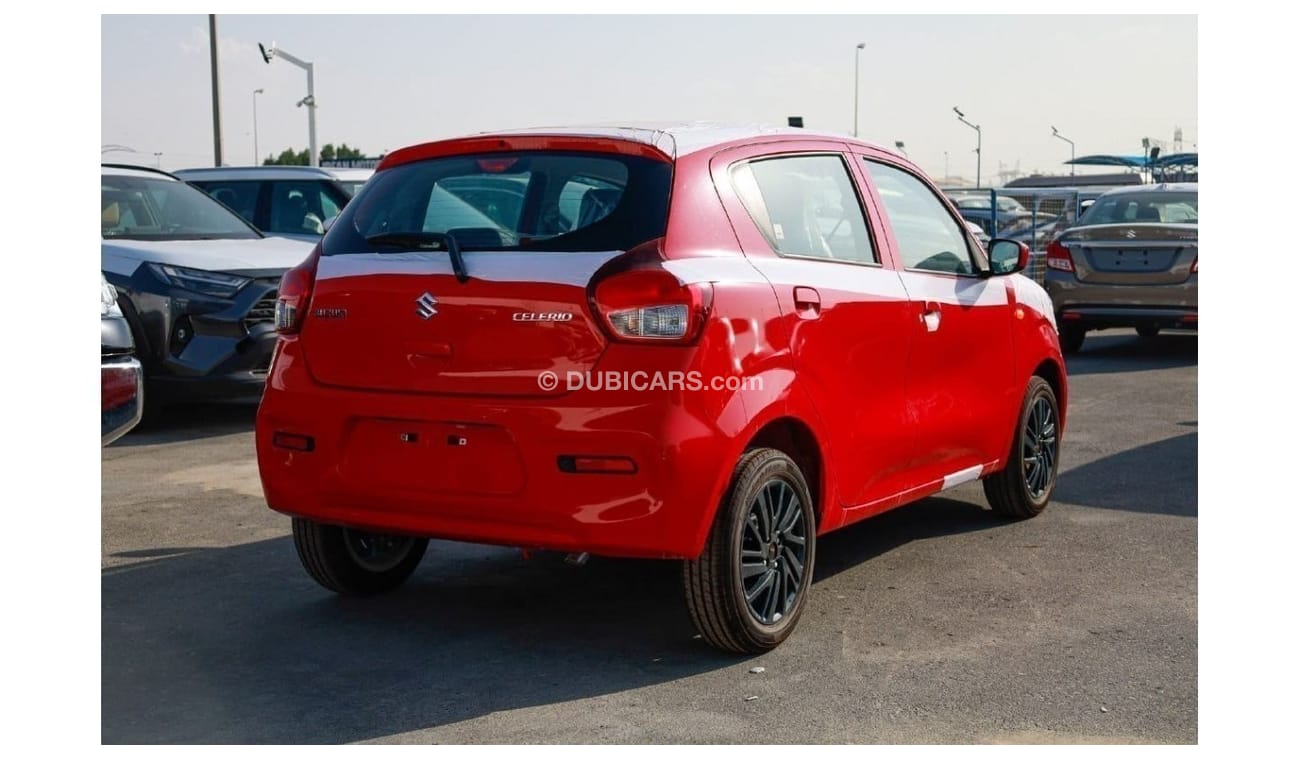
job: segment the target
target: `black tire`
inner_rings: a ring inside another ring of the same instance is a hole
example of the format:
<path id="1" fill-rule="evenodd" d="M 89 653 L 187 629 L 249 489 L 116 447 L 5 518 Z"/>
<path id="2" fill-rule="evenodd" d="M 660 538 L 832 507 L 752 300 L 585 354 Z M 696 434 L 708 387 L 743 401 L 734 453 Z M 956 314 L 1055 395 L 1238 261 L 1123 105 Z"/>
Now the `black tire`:
<path id="1" fill-rule="evenodd" d="M 1042 512 L 1050 501 L 1056 482 L 1059 462 L 1060 420 L 1058 403 L 1052 388 L 1042 377 L 1034 376 L 1030 381 L 1017 422 L 1017 426 L 1005 468 L 983 480 L 985 494 L 994 512 L 1005 517 L 1019 519 L 1034 517 Z M 1037 426 L 1035 415 L 1045 408 L 1049 410 L 1052 430 L 1050 447 L 1044 443 L 1040 435 L 1031 441 L 1031 428 Z"/>
<path id="2" fill-rule="evenodd" d="M 1080 352 L 1086 336 L 1086 332 L 1082 327 L 1070 325 L 1061 328 L 1059 332 L 1060 343 L 1062 352 L 1068 354 Z"/>
<path id="3" fill-rule="evenodd" d="M 791 635 L 805 606 L 812 579 L 815 558 L 816 524 L 811 494 L 799 467 L 783 452 L 767 448 L 748 450 L 736 465 L 730 487 L 719 509 L 703 553 L 696 559 L 683 562 L 683 577 L 687 606 L 696 629 L 709 644 L 731 652 L 754 654 L 770 651 Z M 764 525 L 764 503 L 769 504 Z M 754 596 L 747 600 L 747 588 Z"/>
<path id="4" fill-rule="evenodd" d="M 362 532 L 294 517 L 292 523 L 295 548 L 305 570 L 320 585 L 339 594 L 365 596 L 389 591 L 400 585 L 415 571 L 427 548 L 427 539 L 404 536 L 389 536 Z M 370 550 L 374 555 L 362 558 Z"/>
<path id="5" fill-rule="evenodd" d="M 1145 339 L 1155 338 L 1160 332 L 1160 328 L 1157 326 L 1141 326 L 1136 328 L 1137 335 Z"/>

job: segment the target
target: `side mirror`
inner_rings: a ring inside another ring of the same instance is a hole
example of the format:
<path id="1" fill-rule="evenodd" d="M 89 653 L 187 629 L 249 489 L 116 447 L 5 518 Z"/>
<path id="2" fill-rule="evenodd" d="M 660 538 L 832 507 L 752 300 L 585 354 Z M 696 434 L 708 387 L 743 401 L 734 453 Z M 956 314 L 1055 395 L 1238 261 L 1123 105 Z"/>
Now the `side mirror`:
<path id="1" fill-rule="evenodd" d="M 322 234 L 327 233 L 333 225 L 339 216 L 337 214 L 327 217 L 322 223 Z"/>
<path id="2" fill-rule="evenodd" d="M 1028 267 L 1030 259 L 1030 248 L 1025 244 L 1018 241 L 1002 238 L 995 238 L 989 243 L 988 254 L 990 265 L 990 272 L 991 276 L 1008 275 L 1023 271 Z"/>

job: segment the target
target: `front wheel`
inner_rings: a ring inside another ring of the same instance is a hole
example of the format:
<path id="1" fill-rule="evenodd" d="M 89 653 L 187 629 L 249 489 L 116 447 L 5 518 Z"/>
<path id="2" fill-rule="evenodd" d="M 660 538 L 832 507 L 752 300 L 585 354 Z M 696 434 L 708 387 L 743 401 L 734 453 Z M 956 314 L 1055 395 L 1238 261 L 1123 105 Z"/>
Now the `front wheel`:
<path id="1" fill-rule="evenodd" d="M 812 497 L 800 468 L 786 454 L 774 449 L 752 449 L 736 465 L 731 486 L 719 510 L 702 556 L 683 562 L 685 594 L 690 614 L 700 635 L 713 646 L 738 653 L 761 653 L 775 648 L 791 634 L 803 610 L 810 587 L 815 557 L 816 526 Z"/>
<path id="2" fill-rule="evenodd" d="M 1054 490 L 1058 468 L 1060 433 L 1058 401 L 1050 384 L 1035 375 L 1030 381 L 1024 400 L 1006 466 L 984 480 L 984 491 L 995 513 L 1012 518 L 1029 518 L 1037 515 L 1045 509 Z"/>
<path id="3" fill-rule="evenodd" d="M 427 548 L 428 540 L 409 536 L 370 533 L 316 522 L 295 517 L 292 522 L 294 543 L 302 565 L 309 575 L 322 586 L 339 594 L 363 596 L 385 592 L 399 586 L 415 571 Z"/>

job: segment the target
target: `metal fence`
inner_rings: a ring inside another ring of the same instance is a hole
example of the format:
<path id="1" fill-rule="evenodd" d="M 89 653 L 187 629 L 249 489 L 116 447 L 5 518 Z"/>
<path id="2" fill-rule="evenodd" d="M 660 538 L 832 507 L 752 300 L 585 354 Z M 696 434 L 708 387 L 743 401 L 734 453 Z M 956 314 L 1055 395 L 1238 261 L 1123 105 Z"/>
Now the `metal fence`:
<path id="1" fill-rule="evenodd" d="M 1056 236 L 1075 223 L 1089 202 L 1100 194 L 1102 190 L 1082 190 L 1075 188 L 945 188 L 944 192 L 951 198 L 964 218 L 980 226 L 988 238 L 1007 238 L 1026 243 L 1033 254 L 1026 275 L 1041 284 L 1045 270 L 1045 254 L 1047 246 Z"/>

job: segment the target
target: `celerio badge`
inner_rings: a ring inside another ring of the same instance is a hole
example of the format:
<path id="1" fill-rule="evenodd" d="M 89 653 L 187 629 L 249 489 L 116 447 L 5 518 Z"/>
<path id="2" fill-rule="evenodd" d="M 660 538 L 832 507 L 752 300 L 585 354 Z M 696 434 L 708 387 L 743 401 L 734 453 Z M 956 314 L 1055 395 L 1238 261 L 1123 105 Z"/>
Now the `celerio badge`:
<path id="1" fill-rule="evenodd" d="M 430 318 L 438 313 L 436 308 L 437 300 L 432 294 L 426 292 L 416 299 L 417 308 L 416 311 L 419 316 L 426 320 Z"/>
<path id="2" fill-rule="evenodd" d="M 567 322 L 573 320 L 573 314 L 566 312 L 515 312 L 513 315 L 513 321 L 526 322 Z"/>

